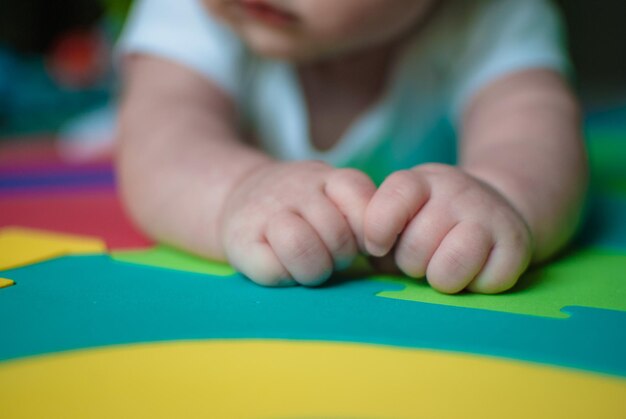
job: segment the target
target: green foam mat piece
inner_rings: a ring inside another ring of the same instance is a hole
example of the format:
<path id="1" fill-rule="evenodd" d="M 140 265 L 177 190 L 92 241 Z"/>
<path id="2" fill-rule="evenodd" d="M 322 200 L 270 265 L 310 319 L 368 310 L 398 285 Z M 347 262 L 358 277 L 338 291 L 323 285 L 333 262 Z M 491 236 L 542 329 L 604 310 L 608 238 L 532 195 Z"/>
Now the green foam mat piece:
<path id="1" fill-rule="evenodd" d="M 172 269 L 189 272 L 219 276 L 230 276 L 235 274 L 235 270 L 227 264 L 212 261 L 187 253 L 166 245 L 158 245 L 152 248 L 144 250 L 122 251 L 112 253 L 111 257 L 116 261 L 120 262 Z"/>
<path id="2" fill-rule="evenodd" d="M 377 277 L 381 280 L 404 286 L 402 290 L 379 292 L 378 296 L 403 300 L 479 309 L 557 318 L 567 318 L 568 314 L 560 310 L 566 306 L 578 306 L 626 311 L 626 253 L 610 252 L 598 249 L 585 249 L 576 251 L 568 256 L 526 273 L 512 291 L 496 296 L 466 293 L 455 295 L 445 295 L 433 290 L 425 281 L 398 277 Z"/>

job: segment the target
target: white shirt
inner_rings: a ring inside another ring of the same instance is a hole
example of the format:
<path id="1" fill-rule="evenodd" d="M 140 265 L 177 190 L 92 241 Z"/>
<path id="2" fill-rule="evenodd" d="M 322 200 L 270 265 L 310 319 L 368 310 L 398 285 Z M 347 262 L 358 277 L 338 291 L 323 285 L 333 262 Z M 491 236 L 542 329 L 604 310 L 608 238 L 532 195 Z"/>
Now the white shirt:
<path id="1" fill-rule="evenodd" d="M 362 169 L 378 183 L 394 171 L 426 162 L 456 163 L 456 126 L 461 113 L 471 97 L 484 86 L 510 73 L 531 68 L 545 68 L 564 73 L 570 70 L 563 46 L 562 28 L 558 14 L 547 0 L 451 0 L 439 11 L 431 22 L 411 40 L 394 65 L 384 96 L 351 125 L 339 141 L 329 151 L 316 150 L 310 140 L 305 100 L 293 66 L 286 62 L 254 56 L 229 28 L 212 18 L 203 8 L 200 0 L 139 0 L 133 10 L 119 46 L 121 53 L 146 53 L 173 60 L 199 72 L 230 94 L 252 125 L 265 150 L 283 160 L 318 159 L 340 167 L 354 167 Z"/>

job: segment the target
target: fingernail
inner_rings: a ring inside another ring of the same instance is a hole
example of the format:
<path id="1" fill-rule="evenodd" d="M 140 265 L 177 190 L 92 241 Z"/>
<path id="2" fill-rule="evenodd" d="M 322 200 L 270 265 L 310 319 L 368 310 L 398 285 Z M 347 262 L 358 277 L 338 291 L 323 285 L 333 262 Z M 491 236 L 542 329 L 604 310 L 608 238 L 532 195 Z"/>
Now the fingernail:
<path id="1" fill-rule="evenodd" d="M 331 276 L 333 272 L 333 270 L 328 270 L 330 271 L 326 271 L 316 278 L 305 282 L 301 282 L 301 284 L 307 287 L 315 287 L 320 285 L 326 282 Z"/>
<path id="2" fill-rule="evenodd" d="M 370 242 L 366 242 L 365 246 L 367 251 L 371 256 L 380 257 L 384 256 L 387 254 L 388 250 L 384 247 Z"/>

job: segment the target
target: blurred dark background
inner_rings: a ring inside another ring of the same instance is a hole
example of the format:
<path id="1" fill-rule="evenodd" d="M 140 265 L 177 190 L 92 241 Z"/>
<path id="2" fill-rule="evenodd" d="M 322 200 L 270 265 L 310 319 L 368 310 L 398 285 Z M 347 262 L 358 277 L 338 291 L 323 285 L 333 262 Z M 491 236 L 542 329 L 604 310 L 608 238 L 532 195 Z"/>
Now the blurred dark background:
<path id="1" fill-rule="evenodd" d="M 122 25 L 132 0 L 0 0 L 0 139 L 54 133 L 62 129 L 74 119 L 112 106 L 116 85 L 110 57 L 113 45 Z"/>
<path id="2" fill-rule="evenodd" d="M 20 52 L 27 53 L 47 53 L 53 46 L 54 42 L 69 30 L 84 29 L 92 27 L 103 16 L 104 6 L 102 2 L 94 0 L 57 0 L 53 1 L 35 0 L 4 0 L 0 5 L 0 41 Z"/>
<path id="3" fill-rule="evenodd" d="M 0 138 L 55 132 L 75 116 L 109 106 L 115 95 L 115 80 L 110 61 L 110 52 L 132 0 L 0 0 Z M 626 1 L 622 0 L 554 0 L 563 11 L 567 24 L 571 56 L 577 72 L 576 87 L 588 109 L 626 105 Z"/>
<path id="4" fill-rule="evenodd" d="M 577 72 L 577 86 L 585 102 L 591 106 L 609 104 L 616 101 L 621 102 L 626 102 L 626 0 L 599 0 L 595 1 L 581 0 L 556 0 L 555 3 L 561 8 L 567 25 L 571 56 Z"/>

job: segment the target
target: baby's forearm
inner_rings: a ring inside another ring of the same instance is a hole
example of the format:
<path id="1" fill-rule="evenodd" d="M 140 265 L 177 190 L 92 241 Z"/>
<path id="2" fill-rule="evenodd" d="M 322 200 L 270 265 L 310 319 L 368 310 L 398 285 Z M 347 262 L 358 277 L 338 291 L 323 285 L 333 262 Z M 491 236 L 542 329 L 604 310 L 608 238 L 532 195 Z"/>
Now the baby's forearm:
<path id="1" fill-rule="evenodd" d="M 501 193 L 518 211 L 528 224 L 534 240 L 533 261 L 540 261 L 550 257 L 571 238 L 579 224 L 587 183 L 588 172 L 585 152 L 581 136 L 578 105 L 555 74 L 536 70 L 506 81 L 492 91 L 488 91 L 474 103 L 474 115 L 470 112 L 466 121 L 466 136 L 462 150 L 462 166 L 467 172 L 483 181 Z"/>
<path id="2" fill-rule="evenodd" d="M 524 147 L 511 147 L 507 150 L 494 151 L 493 156 L 501 161 L 474 161 L 464 166 L 467 172 L 483 181 L 495 189 L 508 200 L 526 221 L 531 231 L 534 244 L 533 261 L 540 261 L 546 259 L 559 249 L 571 238 L 579 224 L 586 183 L 584 176 L 586 169 L 582 164 L 575 165 L 562 161 L 551 161 L 548 156 L 540 152 L 530 152 Z M 528 163 L 514 163 L 521 155 L 530 159 Z"/>
<path id="3" fill-rule="evenodd" d="M 125 202 L 131 214 L 141 228 L 157 240 L 169 243 L 210 258 L 224 259 L 219 230 L 219 220 L 224 202 L 235 184 L 250 171 L 269 161 L 269 157 L 243 144 L 234 128 L 234 109 L 207 86 L 195 75 L 184 74 L 186 70 L 167 63 L 154 62 L 146 58 L 130 63 L 128 86 L 123 104 L 118 153 L 118 174 Z"/>

